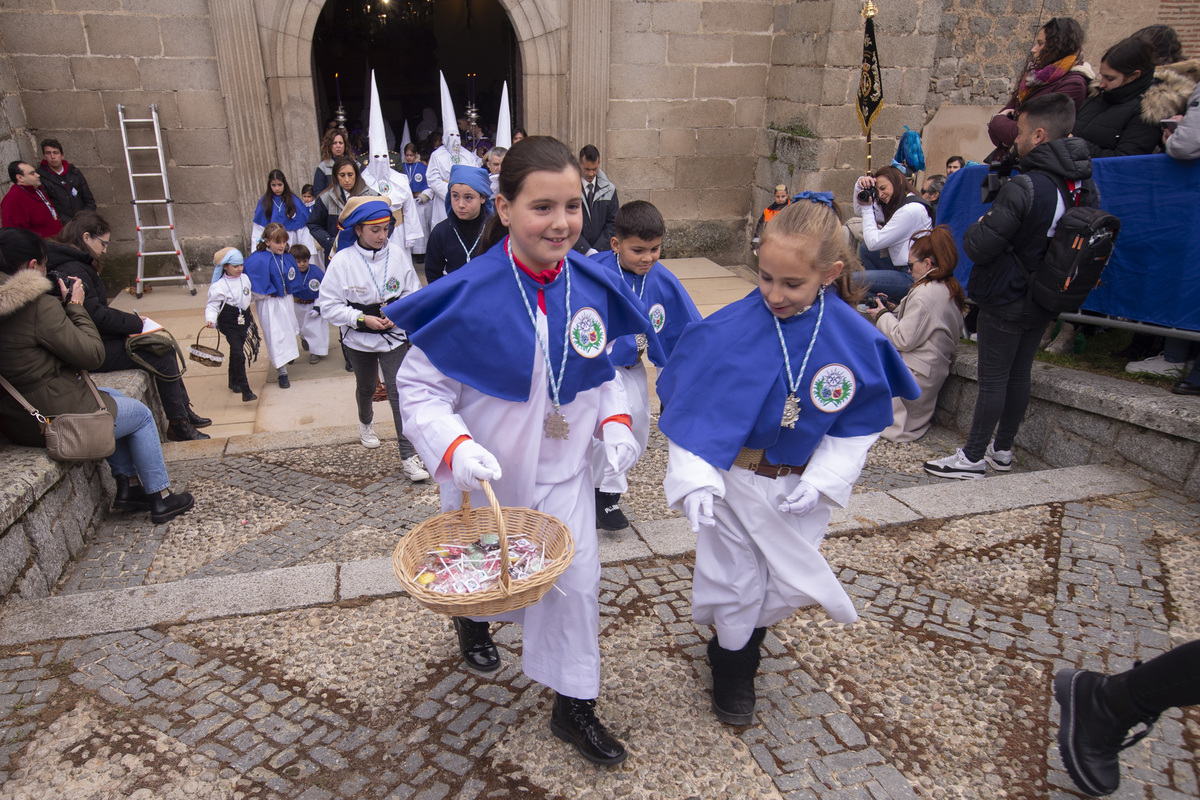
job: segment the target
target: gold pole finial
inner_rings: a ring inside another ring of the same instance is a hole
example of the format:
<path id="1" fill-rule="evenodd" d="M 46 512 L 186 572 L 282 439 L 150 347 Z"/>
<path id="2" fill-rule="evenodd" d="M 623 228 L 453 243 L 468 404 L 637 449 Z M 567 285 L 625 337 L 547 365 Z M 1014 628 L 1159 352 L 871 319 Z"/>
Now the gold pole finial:
<path id="1" fill-rule="evenodd" d="M 879 10 L 878 8 L 872 0 L 867 0 L 861 12 L 863 18 L 868 19 L 872 18 L 878 14 Z"/>

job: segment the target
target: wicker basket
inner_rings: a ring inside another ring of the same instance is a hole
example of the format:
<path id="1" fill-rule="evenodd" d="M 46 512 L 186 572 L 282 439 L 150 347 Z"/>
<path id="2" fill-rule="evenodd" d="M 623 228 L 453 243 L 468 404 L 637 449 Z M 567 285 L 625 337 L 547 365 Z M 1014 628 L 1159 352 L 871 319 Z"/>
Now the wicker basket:
<path id="1" fill-rule="evenodd" d="M 207 326 L 199 330 L 196 339 L 196 343 L 188 348 L 188 359 L 206 366 L 219 367 L 224 364 L 225 357 L 220 348 L 220 334 L 214 331 L 217 337 L 217 348 L 200 345 L 200 336 L 208 329 Z"/>
<path id="2" fill-rule="evenodd" d="M 489 616 L 531 606 L 540 600 L 569 565 L 574 555 L 573 537 L 566 525 L 553 516 L 526 508 L 500 506 L 488 482 L 484 481 L 483 488 L 491 508 L 471 509 L 468 493 L 464 492 L 461 510 L 441 513 L 419 524 L 403 537 L 394 552 L 392 561 L 395 574 L 406 591 L 417 601 L 434 612 L 455 616 Z M 450 594 L 430 590 L 416 582 L 415 577 L 429 550 L 440 544 L 470 545 L 486 534 L 499 534 L 501 575 L 498 586 L 485 590 L 466 594 Z M 508 572 L 508 537 L 521 536 L 545 547 L 545 564 L 542 570 L 527 578 L 511 581 Z"/>

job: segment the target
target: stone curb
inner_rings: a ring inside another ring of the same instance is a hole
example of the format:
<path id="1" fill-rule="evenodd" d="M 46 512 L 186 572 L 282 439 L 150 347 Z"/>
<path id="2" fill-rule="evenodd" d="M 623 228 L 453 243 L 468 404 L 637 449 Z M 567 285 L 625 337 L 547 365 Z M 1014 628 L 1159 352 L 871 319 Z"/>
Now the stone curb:
<path id="1" fill-rule="evenodd" d="M 134 630 L 158 625 L 264 613 L 365 598 L 393 596 L 402 593 L 388 557 L 339 564 L 329 563 L 210 578 L 183 580 L 133 588 L 87 592 L 10 605 L 0 622 L 0 646 Z M 834 535 L 925 519 L 936 519 L 1148 490 L 1150 484 L 1107 467 L 1084 466 L 854 495 L 848 508 L 835 511 L 829 531 Z M 693 553 L 697 539 L 684 518 L 673 519 L 634 523 L 630 529 L 613 533 L 601 532 L 599 550 L 602 564 Z"/>

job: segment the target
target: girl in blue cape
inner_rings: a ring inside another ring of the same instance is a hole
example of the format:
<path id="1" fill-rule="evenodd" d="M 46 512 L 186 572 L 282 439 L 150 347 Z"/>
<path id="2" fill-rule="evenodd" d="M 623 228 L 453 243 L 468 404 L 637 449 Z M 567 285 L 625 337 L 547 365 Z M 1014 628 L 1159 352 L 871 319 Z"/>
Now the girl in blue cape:
<path id="1" fill-rule="evenodd" d="M 717 629 L 707 648 L 713 679 L 713 709 L 719 720 L 736 726 L 751 723 L 755 701 L 754 684 L 767 627 L 788 617 L 798 608 L 818 603 L 839 623 L 855 622 L 856 608 L 819 551 L 834 505 L 845 506 L 872 444 L 892 421 L 892 395 L 915 399 L 920 392 L 905 364 L 889 341 L 830 288 L 834 283 L 848 292 L 848 267 L 858 267 L 844 242 L 839 216 L 828 193 L 802 198 L 781 211 L 765 226 L 760 250 L 758 290 L 685 329 L 656 385 L 665 408 L 658 426 L 670 441 L 665 490 L 671 506 L 684 511 L 698 539 L 693 594 L 693 620 Z"/>
<path id="2" fill-rule="evenodd" d="M 560 518 L 574 537 L 575 557 L 551 591 L 532 606 L 489 619 L 523 624 L 522 666 L 526 675 L 556 691 L 550 728 L 594 764 L 615 765 L 625 760 L 626 751 L 596 717 L 595 705 L 600 686 L 599 614 L 598 594 L 600 573 L 590 450 L 595 437 L 610 450 L 609 468 L 624 473 L 640 456 L 630 425 L 628 400 L 615 381 L 606 346 L 610 338 L 645 332 L 649 324 L 631 292 L 610 270 L 571 251 L 582 227 L 582 186 L 578 164 L 564 144 L 550 137 L 529 137 L 510 150 L 504 162 L 491 232 L 499 241 L 469 265 L 384 308 L 388 317 L 408 334 L 413 346 L 396 376 L 404 428 L 440 485 L 443 511 L 459 507 L 463 491 L 475 492 L 472 503 L 485 503 L 480 481 L 489 480 L 501 505 L 531 508 Z M 462 656 L 475 670 L 492 671 L 501 665 L 485 619 L 454 618 Z"/>
<path id="3" fill-rule="evenodd" d="M 267 224 L 274 222 L 282 225 L 287 232 L 290 246 L 298 244 L 304 244 L 314 256 L 315 263 L 319 266 L 325 264 L 318 255 L 321 251 L 307 226 L 311 209 L 297 196 L 293 194 L 282 171 L 274 168 L 268 175 L 268 187 L 256 205 L 252 221 L 252 242 L 256 247 Z"/>

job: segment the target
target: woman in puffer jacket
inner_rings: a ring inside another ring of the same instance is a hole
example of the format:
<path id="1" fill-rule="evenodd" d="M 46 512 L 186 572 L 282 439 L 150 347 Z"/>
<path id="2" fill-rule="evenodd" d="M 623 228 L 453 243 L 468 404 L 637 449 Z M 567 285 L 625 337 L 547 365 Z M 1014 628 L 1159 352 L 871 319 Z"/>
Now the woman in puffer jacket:
<path id="1" fill-rule="evenodd" d="M 1142 117 L 1142 101 L 1155 79 L 1153 52 L 1146 40 L 1136 37 L 1129 37 L 1110 47 L 1103 56 L 1098 83 L 1077 114 L 1072 136 L 1085 139 L 1091 158 L 1150 154 L 1157 149 L 1161 141 L 1161 128 L 1157 121 L 1150 123 Z"/>

